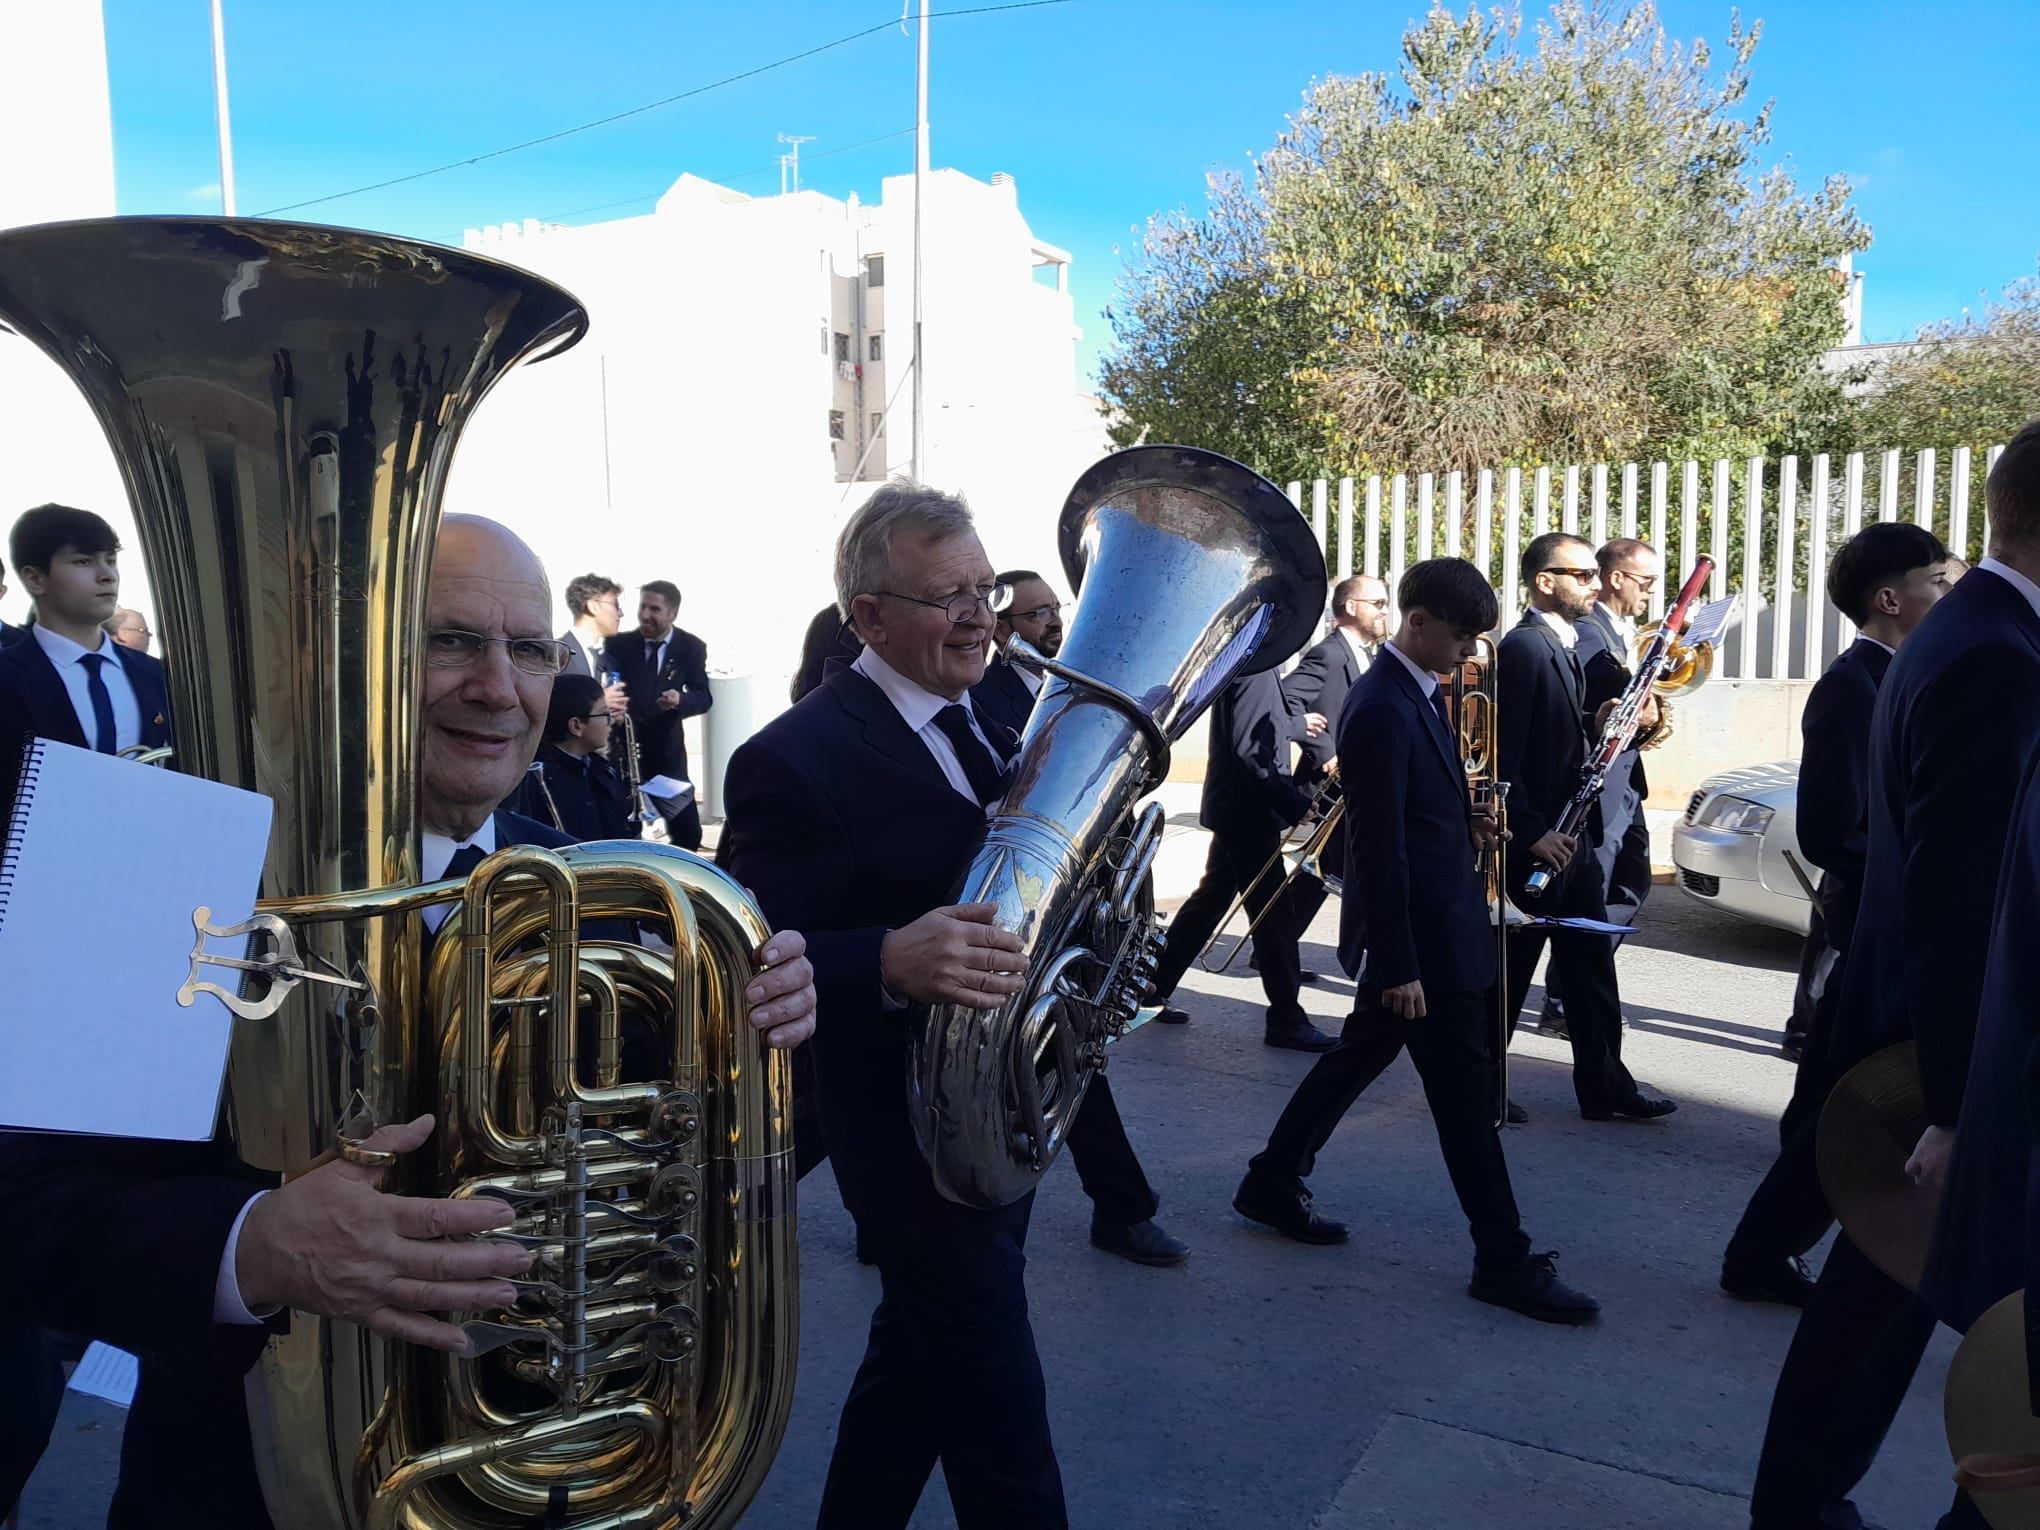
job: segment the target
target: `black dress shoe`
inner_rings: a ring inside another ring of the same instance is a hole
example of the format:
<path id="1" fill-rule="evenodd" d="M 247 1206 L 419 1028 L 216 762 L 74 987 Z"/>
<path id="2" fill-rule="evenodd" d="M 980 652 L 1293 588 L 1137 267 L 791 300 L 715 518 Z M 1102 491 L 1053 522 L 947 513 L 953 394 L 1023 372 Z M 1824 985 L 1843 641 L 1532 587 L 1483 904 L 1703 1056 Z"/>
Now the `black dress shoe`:
<path id="1" fill-rule="evenodd" d="M 1541 1012 L 1535 1029 L 1537 1034 L 1560 1039 L 1569 1039 L 1569 1026 L 1562 1010 L 1548 1007 Z"/>
<path id="2" fill-rule="evenodd" d="M 1606 1121 L 1618 1118 L 1632 1120 L 1650 1120 L 1670 1115 L 1678 1109 L 1677 1104 L 1669 1099 L 1650 1097 L 1639 1091 L 1627 1098 L 1597 1109 L 1581 1108 L 1582 1118 L 1591 1121 Z"/>
<path id="3" fill-rule="evenodd" d="M 1188 1012 L 1179 1007 L 1164 1003 L 1153 1018 L 1156 1022 L 1174 1025 L 1186 1024 L 1190 1018 Z"/>
<path id="4" fill-rule="evenodd" d="M 1724 1259 L 1719 1286 L 1728 1294 L 1746 1301 L 1768 1301 L 1799 1308 L 1805 1308 L 1815 1284 L 1803 1259 L 1791 1256 L 1758 1260 Z"/>
<path id="5" fill-rule="evenodd" d="M 1291 1026 L 1267 1029 L 1264 1038 L 1265 1044 L 1271 1047 L 1318 1053 L 1329 1051 L 1338 1044 L 1338 1038 L 1317 1028 L 1307 1020 Z"/>
<path id="6" fill-rule="evenodd" d="M 1505 1120 L 1507 1124 L 1514 1125 L 1526 1124 L 1529 1118 L 1526 1110 L 1511 1099 L 1506 1102 L 1505 1111 Z"/>
<path id="7" fill-rule="evenodd" d="M 1346 1242 L 1350 1233 L 1345 1224 L 1316 1214 L 1311 1208 L 1311 1194 L 1299 1179 L 1280 1180 L 1250 1171 L 1243 1180 L 1233 1200 L 1234 1209 L 1249 1220 L 1265 1225 L 1296 1241 L 1314 1245 L 1332 1245 Z"/>
<path id="8" fill-rule="evenodd" d="M 855 1251 L 857 1262 L 862 1265 L 871 1266 L 876 1264 L 875 1257 L 863 1238 L 859 1236 L 856 1240 Z"/>
<path id="9" fill-rule="evenodd" d="M 1108 1222 L 1094 1214 L 1091 1224 L 1090 1241 L 1093 1247 L 1143 1265 L 1157 1267 L 1171 1267 L 1183 1264 L 1191 1256 L 1189 1247 L 1162 1229 L 1151 1219 L 1124 1226 Z"/>
<path id="10" fill-rule="evenodd" d="M 1469 1294 L 1481 1301 L 1508 1308 L 1538 1321 L 1574 1325 L 1592 1322 L 1600 1312 L 1599 1301 L 1567 1286 L 1555 1273 L 1556 1252 L 1529 1255 L 1521 1264 L 1504 1270 L 1483 1270 L 1476 1268 L 1469 1285 Z"/>

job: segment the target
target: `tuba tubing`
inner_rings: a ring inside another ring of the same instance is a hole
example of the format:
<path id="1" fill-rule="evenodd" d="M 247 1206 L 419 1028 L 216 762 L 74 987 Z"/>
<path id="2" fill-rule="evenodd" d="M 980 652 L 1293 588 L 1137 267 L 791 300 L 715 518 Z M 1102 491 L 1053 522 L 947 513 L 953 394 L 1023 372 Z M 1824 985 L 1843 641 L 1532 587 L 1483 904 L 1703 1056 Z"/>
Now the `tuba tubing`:
<path id="1" fill-rule="evenodd" d="M 1323 608 L 1323 556 L 1306 521 L 1276 486 L 1236 462 L 1189 447 L 1149 446 L 1115 453 L 1085 471 L 1066 501 L 1058 526 L 1062 560 L 1078 606 L 1022 736 L 1012 784 L 959 878 L 953 901 L 994 903 L 996 924 L 1020 936 L 1030 964 L 1025 989 L 993 1010 L 941 1004 L 925 1010 L 909 1047 L 907 1088 L 916 1138 L 940 1193 L 957 1203 L 986 1207 L 1009 1204 L 1030 1192 L 1055 1158 L 1108 1042 L 1133 1023 L 1148 991 L 1160 946 L 1147 871 L 1162 828 L 1159 810 L 1137 806 L 1167 774 L 1167 752 L 1233 677 L 1274 667 L 1310 639 Z"/>

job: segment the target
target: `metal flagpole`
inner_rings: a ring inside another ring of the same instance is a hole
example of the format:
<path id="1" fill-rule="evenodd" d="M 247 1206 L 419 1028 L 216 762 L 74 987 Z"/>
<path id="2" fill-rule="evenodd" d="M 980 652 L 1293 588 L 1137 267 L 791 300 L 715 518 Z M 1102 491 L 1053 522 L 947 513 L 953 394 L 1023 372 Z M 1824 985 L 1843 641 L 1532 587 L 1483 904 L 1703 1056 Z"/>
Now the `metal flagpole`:
<path id="1" fill-rule="evenodd" d="M 920 0 L 918 45 L 916 150 L 914 185 L 912 359 L 912 451 L 911 474 L 916 481 L 924 481 L 926 459 L 923 330 L 924 291 L 922 245 L 923 217 L 926 180 L 929 164 L 928 83 L 928 46 L 929 0 Z"/>
<path id="2" fill-rule="evenodd" d="M 236 204 L 228 94 L 222 0 L 211 0 L 211 8 L 218 144 L 220 167 L 222 211 L 228 217 L 236 215 Z"/>

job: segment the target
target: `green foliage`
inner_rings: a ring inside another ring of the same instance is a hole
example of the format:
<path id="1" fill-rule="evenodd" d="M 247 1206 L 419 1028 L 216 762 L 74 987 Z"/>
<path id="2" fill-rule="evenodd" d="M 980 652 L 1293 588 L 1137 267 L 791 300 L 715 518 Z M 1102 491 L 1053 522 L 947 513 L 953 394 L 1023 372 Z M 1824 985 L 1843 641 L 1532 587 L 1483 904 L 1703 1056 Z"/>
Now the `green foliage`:
<path id="1" fill-rule="evenodd" d="M 1560 0 L 1526 47 L 1518 19 L 1501 12 L 1434 10 L 1405 34 L 1399 77 L 1324 78 L 1250 175 L 1212 178 L 1206 213 L 1152 219 L 1110 314 L 1118 344 L 1102 367 L 1101 390 L 1118 441 L 1175 440 L 1228 452 L 1276 478 L 1787 451 L 1830 445 L 1844 409 L 1838 384 L 1819 373 L 1817 357 L 1842 338 L 1841 284 L 1831 262 L 1869 241 L 1839 177 L 1804 195 L 1784 169 L 1756 173 L 1769 108 L 1739 119 L 1759 30 L 1731 22 L 1727 66 L 1717 77 L 1707 46 L 1670 44 L 1648 2 L 1626 9 Z"/>
<path id="2" fill-rule="evenodd" d="M 1988 302 L 1982 315 L 1923 327 L 1913 350 L 1876 369 L 1869 379 L 1870 391 L 1860 402 L 1856 424 L 1858 440 L 1870 447 L 1889 445 L 1914 450 L 1931 447 L 1945 454 L 1957 446 L 2007 441 L 2040 413 L 2040 274 L 2011 282 L 1999 299 Z"/>

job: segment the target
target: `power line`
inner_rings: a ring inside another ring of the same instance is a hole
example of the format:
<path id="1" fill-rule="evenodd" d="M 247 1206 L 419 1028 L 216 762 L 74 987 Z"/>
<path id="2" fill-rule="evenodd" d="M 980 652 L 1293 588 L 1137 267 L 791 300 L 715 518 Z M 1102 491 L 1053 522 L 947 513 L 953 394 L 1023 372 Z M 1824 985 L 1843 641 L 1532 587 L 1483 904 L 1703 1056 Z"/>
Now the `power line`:
<path id="1" fill-rule="evenodd" d="M 256 216 L 270 217 L 416 181 L 553 142 L 652 111 L 824 54 L 900 24 L 900 18 L 892 18 L 845 36 L 661 99 L 512 145 L 427 169 L 347 190 L 276 207 Z M 1012 0 L 1008 3 L 980 6 L 931 14 L 931 19 L 973 16 L 1067 4 L 1072 0 Z"/>
<path id="2" fill-rule="evenodd" d="M 669 188 L 663 187 L 656 191 L 589 207 L 545 215 L 539 221 L 551 222 L 656 199 Z M 900 130 L 829 150 L 810 154 L 805 157 L 808 162 L 847 153 L 915 133 L 917 127 L 910 126 Z M 728 183 L 758 175 L 771 173 L 779 167 L 775 166 L 759 166 L 736 172 L 721 173 L 704 178 L 714 183 Z"/>

